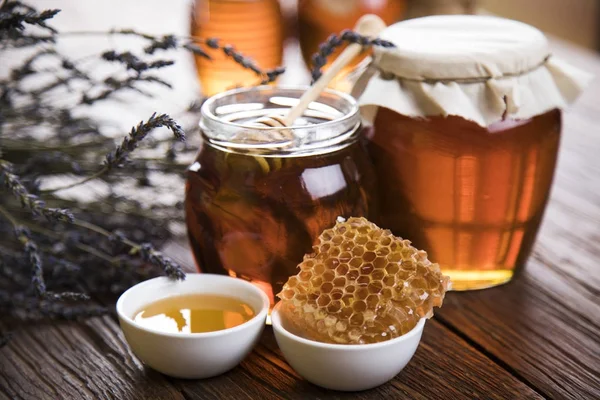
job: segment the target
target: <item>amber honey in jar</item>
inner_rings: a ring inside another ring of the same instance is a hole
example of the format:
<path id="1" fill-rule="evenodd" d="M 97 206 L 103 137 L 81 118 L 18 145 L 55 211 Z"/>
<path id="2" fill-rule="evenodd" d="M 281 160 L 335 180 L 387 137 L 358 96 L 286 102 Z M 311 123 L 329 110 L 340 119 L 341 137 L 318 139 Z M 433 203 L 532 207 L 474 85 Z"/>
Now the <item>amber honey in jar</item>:
<path id="1" fill-rule="evenodd" d="M 440 263 L 444 273 L 450 275 L 455 290 L 486 288 L 507 282 L 523 267 L 532 248 L 549 196 L 556 165 L 561 131 L 561 109 L 576 98 L 587 78 L 584 74 L 566 66 L 551 56 L 545 36 L 533 27 L 514 21 L 492 17 L 474 16 L 435 16 L 405 21 L 387 28 L 382 37 L 395 43 L 397 48 L 376 52 L 372 64 L 355 88 L 363 115 L 371 125 L 369 132 L 369 150 L 379 179 L 381 204 L 380 224 L 427 251 L 432 261 Z"/>
<path id="2" fill-rule="evenodd" d="M 232 45 L 235 49 L 254 61 L 263 70 L 271 69 L 280 65 L 282 61 L 283 43 L 283 33 L 281 12 L 278 0 L 195 0 L 192 7 L 191 26 L 191 36 L 202 39 L 218 38 L 221 45 Z M 199 56 L 194 56 L 197 72 L 204 95 L 210 96 L 220 92 L 238 87 L 256 85 L 261 79 L 253 71 L 243 68 L 220 50 L 209 51 L 212 61 Z"/>
<path id="3" fill-rule="evenodd" d="M 402 18 L 406 5 L 406 0 L 299 0 L 298 7 L 299 31 L 299 40 L 304 60 L 308 67 L 312 66 L 312 57 L 319 49 L 319 45 L 327 40 L 331 34 L 338 34 L 346 29 L 352 29 L 360 17 L 366 14 L 375 14 L 382 18 L 388 26 Z M 350 72 L 369 53 L 365 52 L 363 57 L 357 59 L 343 69 L 329 85 L 332 88 L 343 91 L 349 91 L 351 87 L 351 80 L 347 79 Z M 324 69 L 342 52 L 342 46 L 328 58 L 328 63 Z"/>
<path id="4" fill-rule="evenodd" d="M 325 91 L 291 128 L 273 128 L 255 125 L 254 120 L 267 115 L 282 114 L 295 104 L 306 88 L 294 89 L 260 87 L 226 92 L 208 99 L 202 106 L 201 128 L 203 143 L 196 160 L 188 170 L 185 203 L 188 234 L 198 268 L 202 272 L 226 274 L 252 281 L 267 293 L 272 303 L 288 277 L 297 273 L 297 267 L 323 230 L 334 225 L 338 217 L 362 216 L 376 218 L 376 188 L 374 175 L 366 150 L 359 140 L 360 117 L 355 99 L 342 93 Z"/>

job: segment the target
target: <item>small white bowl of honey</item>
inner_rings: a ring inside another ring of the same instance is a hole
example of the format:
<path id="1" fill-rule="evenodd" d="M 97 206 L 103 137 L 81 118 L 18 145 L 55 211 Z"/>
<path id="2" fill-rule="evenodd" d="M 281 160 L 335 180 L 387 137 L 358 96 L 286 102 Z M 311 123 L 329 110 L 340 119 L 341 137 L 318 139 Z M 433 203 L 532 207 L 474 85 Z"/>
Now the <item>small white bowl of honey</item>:
<path id="1" fill-rule="evenodd" d="M 148 366 L 167 375 L 180 378 L 207 378 L 221 374 L 235 367 L 252 349 L 259 339 L 264 327 L 269 308 L 269 300 L 264 292 L 249 282 L 228 276 L 209 274 L 188 274 L 184 281 L 174 281 L 164 277 L 150 279 L 134 286 L 121 295 L 116 306 L 121 328 L 134 354 Z"/>
<path id="2" fill-rule="evenodd" d="M 419 345 L 426 319 L 422 318 L 412 330 L 399 337 L 378 343 L 364 344 L 335 344 L 319 342 L 301 337 L 287 329 L 279 313 L 280 302 L 274 308 L 271 314 L 272 325 L 276 340 L 284 357 L 296 372 L 310 382 L 321 387 L 341 391 L 360 391 L 374 388 L 391 380 L 407 365 L 415 353 Z"/>

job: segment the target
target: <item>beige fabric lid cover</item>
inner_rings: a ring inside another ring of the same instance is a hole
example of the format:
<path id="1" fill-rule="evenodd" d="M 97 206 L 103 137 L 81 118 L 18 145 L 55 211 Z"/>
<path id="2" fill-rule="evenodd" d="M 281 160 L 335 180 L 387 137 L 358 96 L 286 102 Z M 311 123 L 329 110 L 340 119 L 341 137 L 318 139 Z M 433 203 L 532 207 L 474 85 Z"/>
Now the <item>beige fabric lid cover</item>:
<path id="1" fill-rule="evenodd" d="M 427 17 L 404 21 L 389 27 L 379 36 L 394 43 L 396 48 L 376 49 L 370 66 L 357 82 L 354 93 L 359 99 L 364 119 L 373 121 L 378 106 L 386 107 L 406 116 L 416 117 L 457 115 L 483 126 L 487 126 L 502 119 L 505 112 L 509 118 L 526 119 L 556 108 L 563 108 L 577 98 L 592 76 L 552 57 L 545 35 L 534 27 L 512 20 L 487 16 L 452 16 Z"/>

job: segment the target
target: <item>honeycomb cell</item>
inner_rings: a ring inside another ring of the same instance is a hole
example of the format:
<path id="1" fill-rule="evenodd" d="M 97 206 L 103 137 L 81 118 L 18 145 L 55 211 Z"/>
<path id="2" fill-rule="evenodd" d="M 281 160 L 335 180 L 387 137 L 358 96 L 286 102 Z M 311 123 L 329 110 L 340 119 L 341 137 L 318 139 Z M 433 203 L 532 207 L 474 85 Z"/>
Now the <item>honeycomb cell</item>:
<path id="1" fill-rule="evenodd" d="M 309 281 L 312 276 L 312 272 L 309 270 L 302 270 L 298 275 L 298 279 L 303 282 L 305 282 Z"/>
<path id="2" fill-rule="evenodd" d="M 352 249 L 352 253 L 355 257 L 359 257 L 363 256 L 363 255 L 365 251 L 362 247 L 355 247 Z"/>
<path id="3" fill-rule="evenodd" d="M 347 239 L 354 239 L 356 235 L 356 232 L 353 230 L 349 230 L 345 232 L 343 236 Z"/>
<path id="4" fill-rule="evenodd" d="M 364 322 L 364 318 L 363 313 L 359 311 L 352 314 L 352 315 L 350 318 L 350 325 L 355 326 L 362 326 Z"/>
<path id="5" fill-rule="evenodd" d="M 400 268 L 397 263 L 391 262 L 390 262 L 386 265 L 385 269 L 386 271 L 389 275 L 393 275 L 396 274 L 400 269 Z"/>
<path id="6" fill-rule="evenodd" d="M 364 263 L 362 259 L 358 257 L 357 257 L 350 259 L 349 266 L 352 267 L 354 269 L 359 269 L 363 264 Z"/>
<path id="7" fill-rule="evenodd" d="M 371 280 L 370 276 L 366 275 L 360 275 L 356 280 L 357 284 L 364 286 L 368 285 L 371 281 Z"/>
<path id="8" fill-rule="evenodd" d="M 396 277 L 393 275 L 387 275 L 382 279 L 382 283 L 387 287 L 394 287 L 396 283 Z"/>
<path id="9" fill-rule="evenodd" d="M 371 272 L 371 278 L 375 281 L 381 281 L 385 275 L 385 270 L 381 269 L 376 269 L 375 271 Z"/>
<path id="10" fill-rule="evenodd" d="M 338 288 L 334 288 L 331 292 L 330 295 L 333 301 L 334 300 L 339 300 L 343 298 L 344 293 L 343 289 Z"/>
<path id="11" fill-rule="evenodd" d="M 326 268 L 323 264 L 320 263 L 316 265 L 315 264 L 314 271 L 315 276 L 319 276 L 323 274 L 325 272 Z"/>
<path id="12" fill-rule="evenodd" d="M 333 300 L 335 301 L 331 301 L 331 302 L 327 308 L 327 311 L 331 314 L 335 314 L 339 312 L 343 307 L 343 303 L 342 302 L 338 300 Z"/>
<path id="13" fill-rule="evenodd" d="M 345 251 L 349 251 L 351 252 L 354 248 L 354 243 L 351 241 L 347 240 L 343 242 L 342 241 L 341 248 Z"/>
<path id="14" fill-rule="evenodd" d="M 359 274 L 359 271 L 356 269 L 351 269 L 346 275 L 347 279 L 350 281 L 354 281 L 358 278 Z"/>
<path id="15" fill-rule="evenodd" d="M 373 241 L 369 241 L 365 244 L 364 248 L 368 251 L 375 251 L 377 248 L 378 247 L 377 242 Z"/>
<path id="16" fill-rule="evenodd" d="M 359 244 L 357 245 L 362 245 L 366 244 L 369 240 L 367 236 L 365 235 L 360 235 L 355 239 L 355 243 Z"/>
<path id="17" fill-rule="evenodd" d="M 329 295 L 325 294 L 321 294 L 318 298 L 317 300 L 317 304 L 321 307 L 324 307 L 328 305 L 331 301 L 331 299 Z"/>
<path id="18" fill-rule="evenodd" d="M 366 302 L 368 310 L 376 310 L 380 302 L 380 300 L 379 296 L 375 294 L 372 294 L 367 297 Z"/>
<path id="19" fill-rule="evenodd" d="M 339 256 L 339 261 L 342 263 L 346 263 L 350 261 L 352 257 L 352 254 L 349 252 L 341 252 Z"/>
<path id="20" fill-rule="evenodd" d="M 374 264 L 375 269 L 384 269 L 387 265 L 388 262 L 387 262 L 386 258 L 381 256 L 377 256 L 373 261 L 373 266 Z"/>
<path id="21" fill-rule="evenodd" d="M 335 278 L 335 272 L 332 270 L 330 269 L 323 272 L 322 277 L 325 283 L 326 282 L 332 282 Z"/>
<path id="22" fill-rule="evenodd" d="M 349 269 L 349 268 L 348 264 L 343 263 L 339 265 L 338 266 L 335 271 L 337 275 L 344 276 L 348 273 Z"/>
<path id="23" fill-rule="evenodd" d="M 340 235 L 336 235 L 331 239 L 331 243 L 333 243 L 335 245 L 340 245 L 343 241 L 344 240 L 342 236 Z"/>
<path id="24" fill-rule="evenodd" d="M 354 312 L 351 306 L 345 306 L 341 309 L 340 314 L 340 319 L 342 319 L 345 321 L 347 321 L 353 313 Z"/>
<path id="25" fill-rule="evenodd" d="M 321 292 L 324 293 L 330 293 L 333 289 L 333 284 L 330 282 L 326 282 L 321 285 Z"/>
<path id="26" fill-rule="evenodd" d="M 390 245 L 392 241 L 392 239 L 388 236 L 384 237 L 383 237 L 379 240 L 379 244 L 382 246 L 386 247 Z"/>
<path id="27" fill-rule="evenodd" d="M 371 293 L 376 294 L 381 292 L 383 288 L 382 283 L 378 281 L 374 281 L 369 284 L 367 288 L 368 288 L 369 293 Z"/>
<path id="28" fill-rule="evenodd" d="M 344 276 L 337 276 L 333 281 L 334 288 L 335 287 L 340 287 L 342 288 L 346 286 L 346 277 Z"/>
<path id="29" fill-rule="evenodd" d="M 390 252 L 390 248 L 386 247 L 381 247 L 375 250 L 375 254 L 379 257 L 383 257 L 387 256 Z"/>
<path id="30" fill-rule="evenodd" d="M 352 306 L 353 310 L 358 313 L 362 313 L 367 310 L 367 306 L 366 302 L 362 300 L 357 300 L 359 301 L 355 301 Z"/>
<path id="31" fill-rule="evenodd" d="M 410 245 L 410 241 L 395 237 L 387 230 L 383 230 L 363 218 L 351 218 L 347 221 L 339 220 L 334 227 L 323 232 L 313 249 L 314 253 L 307 254 L 301 263 L 298 275 L 290 278 L 278 295 L 281 300 L 281 314 L 285 324 L 294 329 L 296 333 L 309 339 L 330 343 L 357 344 L 379 342 L 397 337 L 411 330 L 421 318 L 430 318 L 433 314 L 433 307 L 441 307 L 449 282 L 448 278 L 442 275 L 438 265 L 427 260 L 427 253 L 416 249 Z"/>
<path id="32" fill-rule="evenodd" d="M 356 290 L 355 294 L 355 298 L 364 300 L 368 296 L 369 292 L 367 287 L 360 287 Z"/>
<path id="33" fill-rule="evenodd" d="M 364 265 L 360 267 L 359 271 L 361 275 L 371 275 L 374 270 L 374 268 L 373 264 L 369 263 L 368 264 L 364 264 Z"/>
<path id="34" fill-rule="evenodd" d="M 371 262 L 375 260 L 376 256 L 375 252 L 371 251 L 370 251 L 363 253 L 362 259 L 366 262 Z"/>

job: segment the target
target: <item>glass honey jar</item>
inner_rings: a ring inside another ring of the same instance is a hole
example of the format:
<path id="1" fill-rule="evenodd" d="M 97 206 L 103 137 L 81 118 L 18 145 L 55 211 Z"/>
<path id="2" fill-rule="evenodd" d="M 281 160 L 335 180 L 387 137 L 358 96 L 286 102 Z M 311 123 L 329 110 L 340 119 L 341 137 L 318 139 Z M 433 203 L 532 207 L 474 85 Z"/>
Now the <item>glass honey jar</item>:
<path id="1" fill-rule="evenodd" d="M 232 45 L 235 49 L 254 61 L 258 66 L 264 70 L 272 69 L 281 65 L 283 50 L 283 35 L 282 18 L 279 0 L 194 0 L 191 18 L 191 35 L 200 39 L 217 38 L 222 45 Z M 253 71 L 243 68 L 222 52 L 223 51 L 210 51 L 211 60 L 195 55 L 194 59 L 203 94 L 209 96 L 234 88 L 255 85 L 261 80 Z"/>
<path id="2" fill-rule="evenodd" d="M 319 45 L 327 40 L 331 34 L 338 34 L 346 29 L 352 29 L 360 17 L 366 14 L 374 14 L 380 17 L 388 25 L 398 21 L 403 17 L 406 6 L 406 0 L 299 0 L 298 5 L 299 42 L 305 63 L 310 67 L 312 63 L 312 57 L 319 49 Z M 343 69 L 330 83 L 329 87 L 346 92 L 351 89 L 352 82 L 349 76 L 353 68 L 369 53 L 365 52 L 364 56 L 357 59 Z M 328 63 L 324 68 L 325 70 L 341 52 L 343 47 L 336 50 L 328 59 Z"/>
<path id="3" fill-rule="evenodd" d="M 297 273 L 297 267 L 322 231 L 333 226 L 338 217 L 363 216 L 376 219 L 376 189 L 374 173 L 360 134 L 360 117 L 356 101 L 348 95 L 326 90 L 291 128 L 275 128 L 254 124 L 255 119 L 269 115 L 282 115 L 295 104 L 306 89 L 274 88 L 265 86 L 229 91 L 208 99 L 201 108 L 201 128 L 203 143 L 195 162 L 188 168 L 185 205 L 188 235 L 198 268 L 202 272 L 226 274 L 252 281 L 267 293 L 273 305 L 275 297 L 289 277 Z"/>
<path id="4" fill-rule="evenodd" d="M 396 48 L 376 51 L 372 64 L 356 85 L 354 93 L 359 99 L 363 116 L 370 126 L 368 132 L 369 148 L 379 181 L 381 202 L 381 225 L 428 251 L 431 261 L 440 263 L 443 272 L 451 276 L 454 290 L 486 288 L 507 282 L 523 267 L 532 248 L 549 196 L 556 165 L 561 131 L 562 109 L 576 98 L 588 79 L 586 74 L 565 65 L 551 55 L 546 38 L 537 29 L 519 22 L 494 17 L 474 16 L 433 16 L 405 21 L 386 28 L 381 37 L 396 44 Z"/>

